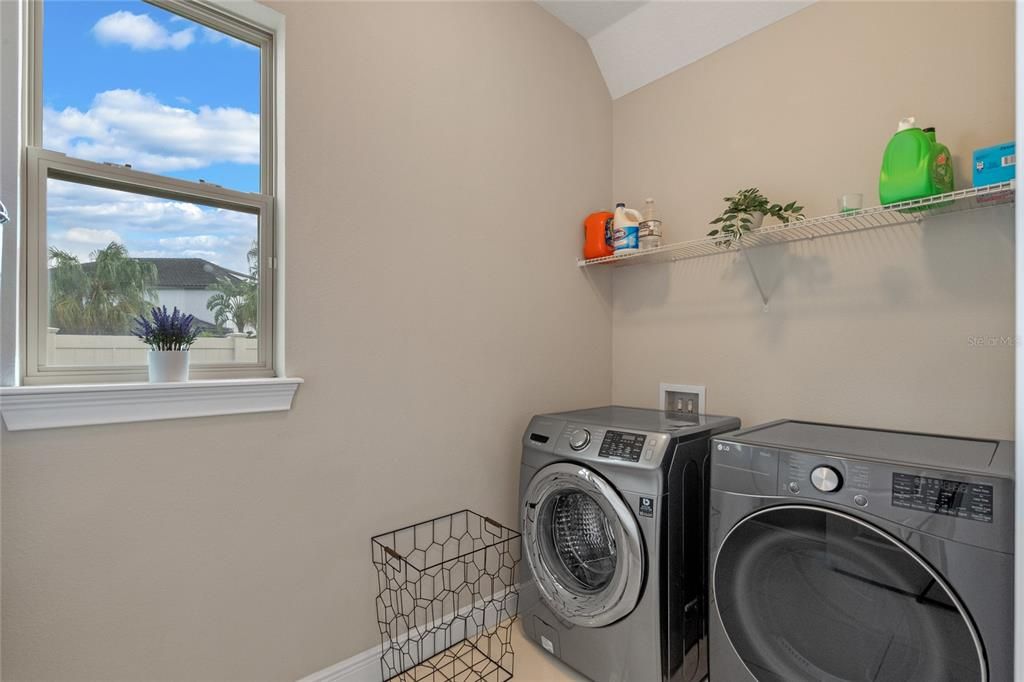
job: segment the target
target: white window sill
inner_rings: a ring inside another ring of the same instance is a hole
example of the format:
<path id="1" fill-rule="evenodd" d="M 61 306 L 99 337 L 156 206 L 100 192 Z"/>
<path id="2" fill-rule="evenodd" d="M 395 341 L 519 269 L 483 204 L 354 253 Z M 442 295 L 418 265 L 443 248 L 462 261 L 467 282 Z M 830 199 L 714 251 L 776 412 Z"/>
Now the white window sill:
<path id="1" fill-rule="evenodd" d="M 137 383 L 43 386 L 0 387 L 0 412 L 9 431 L 40 429 L 249 413 L 289 410 L 301 378 L 257 378 L 253 379 L 200 380 L 177 383 Z"/>

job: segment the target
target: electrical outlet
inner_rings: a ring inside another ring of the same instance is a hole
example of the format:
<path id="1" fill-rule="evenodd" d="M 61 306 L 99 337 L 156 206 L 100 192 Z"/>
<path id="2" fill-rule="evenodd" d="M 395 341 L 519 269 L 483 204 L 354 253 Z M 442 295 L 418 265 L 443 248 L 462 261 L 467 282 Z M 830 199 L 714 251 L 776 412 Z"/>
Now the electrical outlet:
<path id="1" fill-rule="evenodd" d="M 706 386 L 660 383 L 660 409 L 664 411 L 694 415 L 706 413 Z"/>

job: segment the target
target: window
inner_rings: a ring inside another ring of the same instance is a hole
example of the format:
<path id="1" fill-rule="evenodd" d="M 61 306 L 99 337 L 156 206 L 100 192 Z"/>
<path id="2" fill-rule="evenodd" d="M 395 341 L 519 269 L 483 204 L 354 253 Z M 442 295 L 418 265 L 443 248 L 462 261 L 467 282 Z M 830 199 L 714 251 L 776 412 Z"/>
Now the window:
<path id="1" fill-rule="evenodd" d="M 30 29 L 37 42 L 29 57 L 28 149 L 25 180 L 26 258 L 24 384 L 144 380 L 147 348 L 131 334 L 134 318 L 158 304 L 194 315 L 202 331 L 190 357 L 193 379 L 273 376 L 274 372 L 275 176 L 273 35 L 235 16 L 186 0 L 113 0 L 62 2 L 31 3 Z"/>

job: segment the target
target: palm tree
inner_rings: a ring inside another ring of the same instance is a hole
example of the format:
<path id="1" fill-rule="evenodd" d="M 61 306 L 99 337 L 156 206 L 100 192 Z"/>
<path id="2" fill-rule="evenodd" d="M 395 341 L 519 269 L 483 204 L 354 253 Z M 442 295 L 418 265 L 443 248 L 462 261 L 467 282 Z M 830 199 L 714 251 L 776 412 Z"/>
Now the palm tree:
<path id="1" fill-rule="evenodd" d="M 245 332 L 249 329 L 256 330 L 258 321 L 258 288 L 259 254 L 257 242 L 253 243 L 246 255 L 249 268 L 248 278 L 220 277 L 212 287 L 216 292 L 207 300 L 207 308 L 214 313 L 214 322 L 219 328 L 230 322 L 238 332 Z"/>
<path id="2" fill-rule="evenodd" d="M 214 313 L 214 321 L 217 326 L 224 327 L 229 321 L 238 332 L 244 332 L 248 328 L 255 329 L 258 315 L 257 296 L 257 283 L 250 279 L 239 279 L 224 277 L 220 277 L 213 286 L 215 293 L 207 300 L 207 308 Z"/>
<path id="3" fill-rule="evenodd" d="M 56 248 L 50 247 L 50 325 L 66 333 L 124 335 L 129 333 L 134 317 L 153 307 L 153 289 L 157 280 L 156 265 L 132 258 L 123 245 L 113 242 L 106 247 L 90 254 L 94 262 L 85 268 L 76 256 Z"/>

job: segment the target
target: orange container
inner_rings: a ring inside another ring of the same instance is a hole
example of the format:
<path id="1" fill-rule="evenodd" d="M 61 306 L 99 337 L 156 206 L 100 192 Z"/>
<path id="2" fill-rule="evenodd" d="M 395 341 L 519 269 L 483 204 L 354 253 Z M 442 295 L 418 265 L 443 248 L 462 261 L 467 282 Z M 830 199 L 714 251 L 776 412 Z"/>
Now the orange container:
<path id="1" fill-rule="evenodd" d="M 584 221 L 585 238 L 583 254 L 586 260 L 614 255 L 614 249 L 611 243 L 611 223 L 615 215 L 610 212 L 604 211 L 591 214 Z"/>

